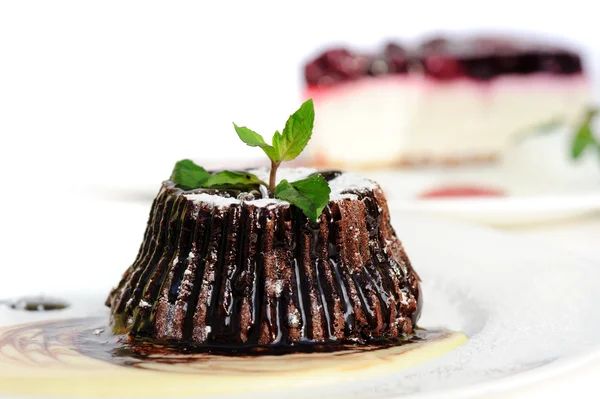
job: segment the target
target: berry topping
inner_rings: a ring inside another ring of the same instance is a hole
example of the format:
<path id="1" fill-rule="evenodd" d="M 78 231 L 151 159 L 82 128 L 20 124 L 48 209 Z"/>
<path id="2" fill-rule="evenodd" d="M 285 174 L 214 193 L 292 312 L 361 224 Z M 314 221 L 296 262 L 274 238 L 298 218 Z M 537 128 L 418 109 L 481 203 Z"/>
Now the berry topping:
<path id="1" fill-rule="evenodd" d="M 538 68 L 544 71 L 552 73 L 561 74 L 562 70 L 561 64 L 556 56 L 552 54 L 541 54 L 538 61 L 539 63 Z"/>
<path id="2" fill-rule="evenodd" d="M 539 58 L 537 54 L 528 52 L 522 54 L 518 56 L 518 64 L 515 72 L 519 74 L 526 74 L 533 73 L 539 70 Z"/>
<path id="3" fill-rule="evenodd" d="M 389 43 L 385 48 L 384 53 L 384 57 L 388 65 L 388 73 L 392 74 L 405 73 L 408 71 L 408 55 L 405 49 L 397 44 L 393 43 Z"/>
<path id="4" fill-rule="evenodd" d="M 347 78 L 354 78 L 364 74 L 367 66 L 365 57 L 355 55 L 344 49 L 335 49 L 327 52 L 323 55 L 323 62 L 332 71 L 338 73 L 338 74 Z"/>
<path id="5" fill-rule="evenodd" d="M 432 77 L 443 80 L 453 79 L 462 75 L 463 75 L 463 71 L 462 67 L 457 59 L 445 56 L 432 55 L 425 58 L 423 62 L 424 67 L 427 74 Z"/>
<path id="6" fill-rule="evenodd" d="M 518 72 L 519 60 L 516 55 L 510 55 L 509 54 L 502 56 L 498 56 L 492 57 L 492 63 L 493 67 L 497 72 L 497 74 L 513 74 Z"/>
<path id="7" fill-rule="evenodd" d="M 569 53 L 564 53 L 562 54 L 557 54 L 556 57 L 557 61 L 560 66 L 560 73 L 565 74 L 573 74 L 580 73 L 582 70 L 581 60 L 579 56 Z"/>
<path id="8" fill-rule="evenodd" d="M 307 83 L 315 85 L 319 83 L 320 79 L 324 77 L 326 71 L 316 62 L 318 61 L 314 61 L 305 65 L 305 78 Z"/>
<path id="9" fill-rule="evenodd" d="M 396 43 L 390 42 L 385 46 L 384 53 L 385 57 L 402 56 L 402 57 L 406 56 L 407 53 L 405 49 L 401 46 Z"/>
<path id="10" fill-rule="evenodd" d="M 324 53 L 314 61 L 306 65 L 305 70 L 305 76 L 308 83 L 313 84 L 325 85 L 334 83 L 339 81 L 350 80 L 366 75 L 368 66 L 368 62 L 365 56 L 354 54 L 347 50 L 342 48 L 335 48 Z"/>
<path id="11" fill-rule="evenodd" d="M 410 65 L 422 64 L 424 72 L 428 77 L 440 80 L 449 80 L 465 76 L 477 80 L 490 80 L 499 75 L 516 74 L 524 75 L 539 72 L 565 75 L 582 73 L 582 64 L 579 56 L 561 47 L 552 47 L 539 42 L 530 42 L 504 37 L 489 36 L 467 39 L 449 40 L 443 37 L 434 37 L 423 42 L 416 51 L 409 51 L 397 42 L 390 42 L 384 46 L 380 53 L 368 56 L 350 51 L 344 48 L 333 48 L 325 52 L 305 66 L 305 78 L 308 85 L 328 85 L 344 81 L 354 80 L 364 76 L 374 76 L 413 73 Z"/>
<path id="12" fill-rule="evenodd" d="M 497 75 L 497 73 L 492 63 L 492 57 L 486 57 L 484 58 L 476 58 L 465 60 L 464 64 L 467 71 L 468 76 L 480 80 L 487 80 L 491 79 Z"/>
<path id="13" fill-rule="evenodd" d="M 435 37 L 424 41 L 421 45 L 421 52 L 446 52 L 449 45 L 449 41 L 447 39 L 439 37 Z"/>

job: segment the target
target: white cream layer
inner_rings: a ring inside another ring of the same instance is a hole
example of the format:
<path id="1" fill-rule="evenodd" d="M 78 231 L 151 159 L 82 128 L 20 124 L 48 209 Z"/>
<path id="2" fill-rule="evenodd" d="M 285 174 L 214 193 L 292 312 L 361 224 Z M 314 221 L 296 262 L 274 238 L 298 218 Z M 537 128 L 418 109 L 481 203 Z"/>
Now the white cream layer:
<path id="1" fill-rule="evenodd" d="M 330 89 L 309 90 L 305 96 L 314 98 L 316 111 L 315 129 L 311 149 L 330 160 L 348 164 L 375 163 L 380 164 L 404 159 L 462 157 L 496 154 L 510 146 L 518 136 L 539 125 L 559 120 L 571 125 L 577 122 L 591 103 L 590 85 L 583 76 L 560 76 L 539 74 L 537 75 L 499 77 L 487 82 L 464 79 L 447 82 L 441 82 L 419 76 L 369 78 L 336 86 Z"/>

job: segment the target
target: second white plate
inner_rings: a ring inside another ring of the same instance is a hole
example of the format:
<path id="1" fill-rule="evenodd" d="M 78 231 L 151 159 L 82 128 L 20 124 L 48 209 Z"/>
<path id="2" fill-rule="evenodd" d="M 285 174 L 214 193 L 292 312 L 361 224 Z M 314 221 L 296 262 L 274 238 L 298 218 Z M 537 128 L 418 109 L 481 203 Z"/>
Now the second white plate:
<path id="1" fill-rule="evenodd" d="M 391 208 L 401 211 L 447 216 L 493 225 L 514 225 L 557 220 L 577 216 L 600 209 L 600 160 L 597 154 L 590 150 L 580 161 L 573 161 L 569 155 L 570 135 L 566 132 L 558 132 L 547 136 L 532 136 L 507 151 L 500 163 L 489 166 L 477 166 L 450 168 L 430 168 L 418 170 L 382 171 L 364 173 L 380 183 L 385 191 Z M 440 197 L 423 199 L 422 194 L 444 188 L 481 189 L 498 193 L 496 195 Z"/>

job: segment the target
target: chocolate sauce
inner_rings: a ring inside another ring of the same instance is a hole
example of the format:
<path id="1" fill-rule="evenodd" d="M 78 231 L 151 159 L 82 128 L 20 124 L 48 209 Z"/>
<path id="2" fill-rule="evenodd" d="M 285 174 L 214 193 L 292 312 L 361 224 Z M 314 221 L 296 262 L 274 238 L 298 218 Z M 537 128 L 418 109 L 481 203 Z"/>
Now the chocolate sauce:
<path id="1" fill-rule="evenodd" d="M 288 346 L 280 345 L 249 346 L 213 345 L 201 346 L 178 342 L 164 342 L 160 343 L 149 340 L 132 340 L 125 335 L 116 335 L 111 333 L 109 327 L 105 325 L 103 320 L 96 318 L 92 319 L 75 319 L 64 321 L 46 323 L 43 328 L 44 333 L 51 337 L 57 337 L 59 333 L 67 331 L 75 332 L 73 342 L 77 350 L 84 355 L 122 365 L 131 365 L 136 362 L 152 362 L 167 363 L 171 361 L 181 363 L 198 361 L 198 358 L 185 356 L 197 354 L 234 357 L 279 356 L 297 353 L 332 353 L 344 351 L 367 352 L 415 343 L 425 342 L 443 331 L 416 329 L 413 335 L 357 344 L 349 341 L 323 344 L 319 343 L 300 343 Z"/>
<path id="2" fill-rule="evenodd" d="M 146 341 L 132 341 L 126 336 L 112 334 L 102 318 L 82 318 L 29 324 L 3 329 L 0 333 L 0 366 L 21 369 L 23 373 L 34 372 L 39 374 L 45 370 L 61 370 L 66 373 L 77 370 L 78 375 L 87 371 L 89 376 L 97 375 L 99 370 L 110 370 L 100 363 L 89 363 L 82 361 L 85 357 L 118 366 L 164 373 L 193 374 L 199 378 L 212 378 L 220 374 L 232 379 L 237 375 L 253 375 L 257 378 L 271 378 L 282 373 L 293 374 L 294 378 L 302 378 L 302 372 L 321 367 L 328 373 L 338 369 L 344 373 L 349 372 L 348 362 L 354 363 L 353 371 L 376 364 L 396 364 L 397 358 L 420 348 L 425 345 L 454 338 L 453 343 L 445 348 L 425 352 L 411 364 L 416 364 L 442 354 L 462 344 L 467 338 L 456 338 L 462 334 L 441 330 L 437 331 L 416 329 L 414 335 L 363 345 L 348 343 L 295 345 L 291 347 L 274 346 L 258 347 L 231 347 L 223 346 L 203 348 L 181 344 L 162 344 Z M 281 365 L 293 362 L 295 367 L 281 370 Z M 126 370 L 113 370 L 113 373 L 126 373 Z M 403 351 L 397 347 L 411 346 Z M 360 356 L 374 352 L 378 355 Z"/>

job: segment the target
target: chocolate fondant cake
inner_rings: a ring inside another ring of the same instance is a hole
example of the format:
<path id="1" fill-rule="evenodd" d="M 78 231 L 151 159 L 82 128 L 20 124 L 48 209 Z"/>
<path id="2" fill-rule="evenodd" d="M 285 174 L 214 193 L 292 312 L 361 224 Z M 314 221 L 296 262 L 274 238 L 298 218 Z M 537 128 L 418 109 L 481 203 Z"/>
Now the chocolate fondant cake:
<path id="1" fill-rule="evenodd" d="M 419 281 L 392 226 L 385 198 L 378 184 L 352 174 L 337 172 L 322 172 L 331 187 L 330 201 L 316 223 L 311 221 L 297 208 L 284 201 L 267 197 L 266 192 L 240 192 L 233 190 L 183 190 L 170 181 L 164 182 L 153 204 L 143 242 L 136 258 L 107 300 L 114 330 L 120 333 L 128 332 L 133 339 L 149 339 L 199 346 L 261 346 L 321 343 L 371 343 L 411 333 L 420 314 L 421 300 Z M 308 169 L 280 169 L 280 178 L 304 178 L 316 171 Z M 258 176 L 267 178 L 267 170 L 250 170 Z"/>

